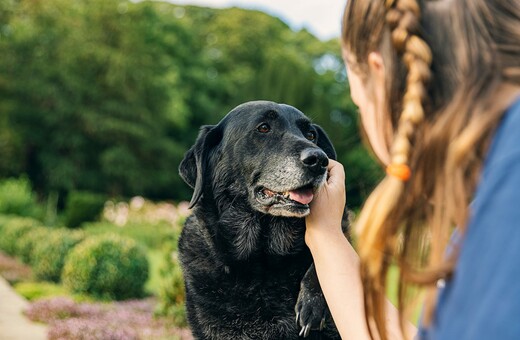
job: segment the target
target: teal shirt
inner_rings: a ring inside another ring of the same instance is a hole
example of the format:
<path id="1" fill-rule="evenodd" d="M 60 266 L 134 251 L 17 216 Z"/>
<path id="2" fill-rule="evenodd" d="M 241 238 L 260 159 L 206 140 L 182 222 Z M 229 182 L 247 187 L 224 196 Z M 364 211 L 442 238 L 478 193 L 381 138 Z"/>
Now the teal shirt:
<path id="1" fill-rule="evenodd" d="M 465 236 L 461 241 L 460 253 L 454 275 L 440 290 L 434 323 L 429 329 L 420 329 L 419 339 L 465 340 L 496 339 L 520 339 L 520 98 L 506 112 L 496 132 L 485 161 L 482 176 L 471 207 L 472 213 Z"/>

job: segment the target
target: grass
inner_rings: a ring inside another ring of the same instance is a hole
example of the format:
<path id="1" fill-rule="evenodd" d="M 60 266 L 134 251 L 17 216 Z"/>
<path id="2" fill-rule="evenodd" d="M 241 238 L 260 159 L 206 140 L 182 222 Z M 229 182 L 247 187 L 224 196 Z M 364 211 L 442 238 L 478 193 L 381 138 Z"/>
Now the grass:
<path id="1" fill-rule="evenodd" d="M 164 261 L 164 253 L 160 250 L 147 250 L 147 256 L 149 264 L 149 276 L 147 281 L 145 284 L 145 293 L 157 296 L 159 292 L 161 279 L 160 276 L 160 269 L 163 265 Z"/>
<path id="2" fill-rule="evenodd" d="M 96 222 L 94 223 L 88 223 L 83 225 L 83 230 L 89 235 L 95 235 L 104 234 L 109 232 L 118 234 L 118 235 L 131 238 L 150 249 L 161 249 L 163 244 L 167 241 L 172 241 L 175 237 L 175 230 L 171 225 L 165 222 L 152 224 L 142 223 L 144 224 L 128 224 L 122 227 L 113 224 L 109 222 Z"/>
<path id="3" fill-rule="evenodd" d="M 397 266 L 391 266 L 389 269 L 387 277 L 387 296 L 391 303 L 395 306 L 397 305 L 398 301 L 398 286 L 399 274 L 399 270 Z"/>
<path id="4" fill-rule="evenodd" d="M 398 291 L 399 269 L 396 265 L 392 265 L 389 269 L 387 277 L 387 287 L 386 294 L 391 303 L 396 307 L 398 303 Z M 411 321 L 417 326 L 419 322 L 422 309 L 422 304 L 421 303 L 414 305 L 411 315 Z M 422 301 L 421 296 L 419 296 L 419 300 Z"/>
<path id="5" fill-rule="evenodd" d="M 54 283 L 46 282 L 21 282 L 14 285 L 15 291 L 30 301 L 36 300 L 44 298 L 61 297 L 71 297 L 75 302 L 95 301 L 95 299 L 89 296 L 81 294 L 72 293 L 66 289 L 63 285 Z"/>

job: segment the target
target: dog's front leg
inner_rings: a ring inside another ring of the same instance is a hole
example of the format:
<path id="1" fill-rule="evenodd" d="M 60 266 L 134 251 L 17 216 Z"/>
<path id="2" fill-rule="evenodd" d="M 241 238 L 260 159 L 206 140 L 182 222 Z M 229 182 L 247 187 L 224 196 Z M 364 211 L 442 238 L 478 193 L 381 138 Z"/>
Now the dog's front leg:
<path id="1" fill-rule="evenodd" d="M 317 330 L 322 331 L 326 325 L 332 323 L 331 316 L 318 280 L 314 264 L 312 264 L 302 280 L 299 294 L 295 308 L 296 316 L 296 322 L 302 327 L 299 336 L 307 337 L 310 334 L 311 330 Z"/>

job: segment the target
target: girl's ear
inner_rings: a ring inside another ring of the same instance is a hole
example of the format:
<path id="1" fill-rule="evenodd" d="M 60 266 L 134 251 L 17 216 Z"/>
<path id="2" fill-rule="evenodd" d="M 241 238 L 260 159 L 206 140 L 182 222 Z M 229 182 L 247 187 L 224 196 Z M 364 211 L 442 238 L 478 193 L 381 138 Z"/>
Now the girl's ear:
<path id="1" fill-rule="evenodd" d="M 388 100 L 393 98 L 388 98 L 386 76 L 386 69 L 382 55 L 378 52 L 370 52 L 367 61 L 370 80 L 370 94 L 374 107 L 374 115 L 372 118 L 371 126 L 364 125 L 369 134 L 371 147 L 378 159 L 384 164 L 390 163 L 390 147 L 393 136 L 393 132 L 388 104 Z M 374 129 L 375 133 L 370 133 L 369 129 Z"/>
<path id="2" fill-rule="evenodd" d="M 386 73 L 385 67 L 382 56 L 379 52 L 370 52 L 368 55 L 368 59 L 367 61 L 369 69 L 369 70 L 374 76 L 379 77 L 385 78 L 385 71 Z"/>

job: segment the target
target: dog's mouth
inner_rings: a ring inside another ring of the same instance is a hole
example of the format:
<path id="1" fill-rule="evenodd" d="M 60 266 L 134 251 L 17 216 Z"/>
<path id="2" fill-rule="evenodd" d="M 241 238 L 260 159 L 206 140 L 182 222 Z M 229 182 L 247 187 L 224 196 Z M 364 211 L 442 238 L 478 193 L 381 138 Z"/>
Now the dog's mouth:
<path id="1" fill-rule="evenodd" d="M 268 200 L 281 201 L 285 201 L 293 203 L 297 203 L 303 205 L 307 205 L 311 202 L 314 197 L 314 191 L 311 185 L 293 190 L 289 190 L 284 192 L 275 192 L 267 188 L 263 188 L 260 192 L 264 199 Z"/>
<path id="2" fill-rule="evenodd" d="M 256 200 L 266 208 L 266 212 L 275 215 L 298 216 L 306 216 L 309 212 L 309 205 L 313 200 L 316 189 L 316 187 L 311 184 L 306 185 L 298 188 L 282 191 L 276 191 L 262 186 L 256 189 Z M 284 213 L 280 211 L 286 211 Z"/>

